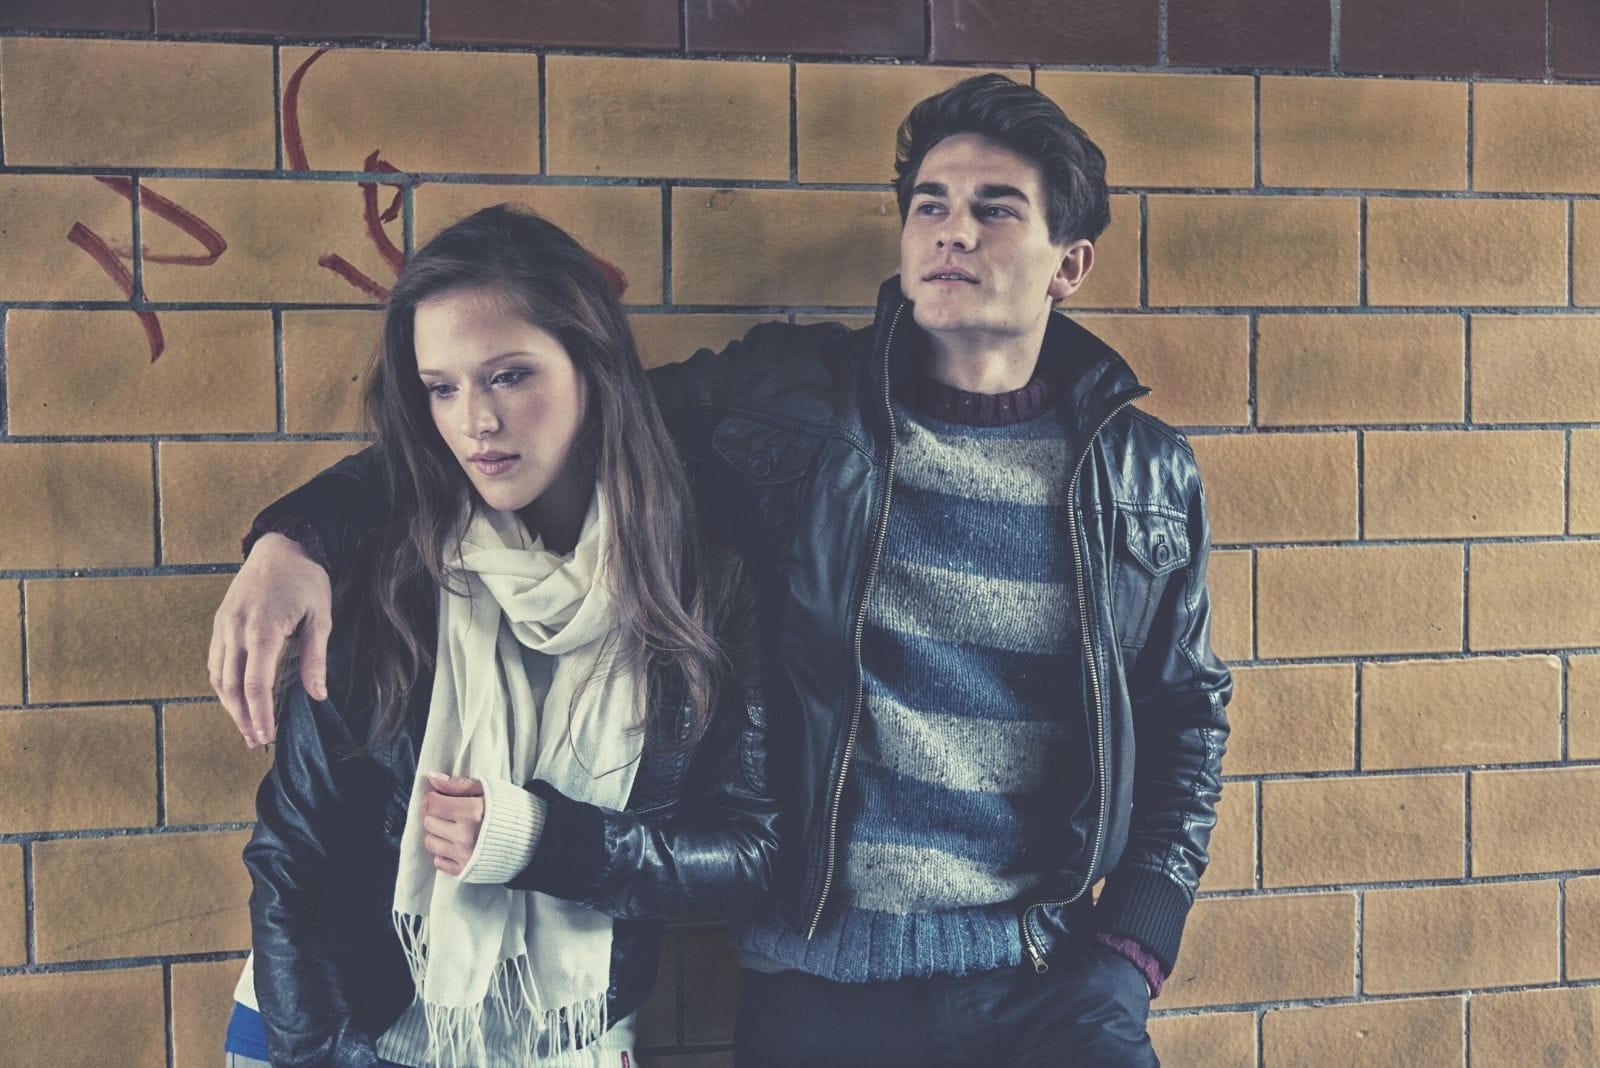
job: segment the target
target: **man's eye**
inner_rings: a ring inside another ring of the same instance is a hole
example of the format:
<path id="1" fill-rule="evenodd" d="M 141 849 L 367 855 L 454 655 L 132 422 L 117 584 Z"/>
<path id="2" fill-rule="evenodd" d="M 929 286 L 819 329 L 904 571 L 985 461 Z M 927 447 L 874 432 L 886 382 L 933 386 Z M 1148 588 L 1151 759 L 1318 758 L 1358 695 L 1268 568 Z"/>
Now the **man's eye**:
<path id="1" fill-rule="evenodd" d="M 915 210 L 917 214 L 926 215 L 934 215 L 943 213 L 943 206 L 932 202 L 925 202 L 916 206 Z"/>
<path id="2" fill-rule="evenodd" d="M 1014 214 L 1010 209 L 997 205 L 991 205 L 984 208 L 984 213 L 987 217 L 994 218 L 1000 218 L 1013 216 Z"/>

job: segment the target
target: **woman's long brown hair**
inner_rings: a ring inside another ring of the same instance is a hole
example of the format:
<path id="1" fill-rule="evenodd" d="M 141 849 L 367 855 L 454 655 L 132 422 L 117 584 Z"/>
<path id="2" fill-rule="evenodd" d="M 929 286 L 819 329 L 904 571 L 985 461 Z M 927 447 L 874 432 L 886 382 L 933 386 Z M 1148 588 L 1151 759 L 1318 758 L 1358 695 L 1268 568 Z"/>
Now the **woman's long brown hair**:
<path id="1" fill-rule="evenodd" d="M 589 254 L 564 231 L 531 212 L 505 204 L 484 209 L 444 229 L 409 259 L 388 299 L 376 361 L 364 388 L 363 409 L 393 506 L 390 519 L 362 548 L 360 561 L 340 595 L 341 614 L 352 623 L 353 650 L 370 664 L 376 705 L 367 734 L 368 746 L 380 745 L 400 733 L 413 689 L 434 664 L 435 620 L 430 611 L 440 590 L 451 585 L 446 569 L 467 508 L 483 507 L 469 480 L 437 431 L 417 368 L 412 321 L 418 303 L 441 294 L 469 289 L 493 293 L 515 314 L 560 339 L 586 385 L 587 417 L 569 462 L 582 463 L 595 473 L 614 527 L 608 564 L 622 656 L 650 679 L 646 729 L 654 725 L 664 685 L 681 694 L 694 712 L 689 737 L 699 736 L 709 716 L 724 658 L 710 632 L 710 618 L 726 596 L 727 569 L 711 564 L 695 523 L 686 474 L 644 376 L 628 322 L 617 295 Z"/>

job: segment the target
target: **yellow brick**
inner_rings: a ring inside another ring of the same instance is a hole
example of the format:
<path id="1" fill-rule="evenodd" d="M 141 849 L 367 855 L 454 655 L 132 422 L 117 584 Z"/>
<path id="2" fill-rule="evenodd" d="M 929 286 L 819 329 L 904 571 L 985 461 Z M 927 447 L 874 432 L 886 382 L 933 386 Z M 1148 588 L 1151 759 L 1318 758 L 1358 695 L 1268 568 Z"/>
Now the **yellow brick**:
<path id="1" fill-rule="evenodd" d="M 537 56 L 528 54 L 392 51 L 388 50 L 284 48 L 281 52 L 286 169 L 365 171 L 372 152 L 404 172 L 538 173 L 539 77 Z M 290 135 L 297 125 L 305 163 L 300 165 Z M 297 92 L 290 96 L 299 72 Z"/>
<path id="2" fill-rule="evenodd" d="M 1201 885 L 1203 890 L 1209 892 L 1248 889 L 1255 885 L 1256 856 L 1256 815 L 1255 784 L 1248 782 L 1232 782 L 1225 785 L 1217 806 L 1217 824 L 1213 832 L 1209 848 L 1211 859 Z"/>
<path id="3" fill-rule="evenodd" d="M 286 430 L 291 433 L 352 432 L 363 430 L 360 399 L 366 376 L 372 364 L 381 331 L 381 313 L 365 311 L 285 311 L 282 317 Z"/>
<path id="4" fill-rule="evenodd" d="M 1565 901 L 1565 980 L 1600 978 L 1600 876 L 1566 880 Z"/>
<path id="5" fill-rule="evenodd" d="M 158 450 L 161 473 L 163 561 L 170 564 L 207 563 L 235 563 L 241 559 L 240 540 L 264 502 L 270 501 L 307 481 L 313 475 L 360 448 L 359 442 L 262 442 L 244 443 L 198 442 L 163 442 Z"/>
<path id="6" fill-rule="evenodd" d="M 207 702 L 195 704 L 168 704 L 163 711 L 164 761 L 167 823 L 171 825 L 244 821 L 255 820 L 254 800 L 257 787 L 271 765 L 271 755 L 265 748 L 247 749 L 232 722 L 219 704 Z"/>
<path id="7" fill-rule="evenodd" d="M 1331 434 L 1272 434 L 1208 435 L 1190 439 L 1205 482 L 1213 542 L 1220 544 L 1253 542 L 1342 540 L 1357 536 L 1356 436 L 1352 433 Z M 1307 486 L 1316 486 L 1316 493 L 1306 493 Z"/>
<path id="8" fill-rule="evenodd" d="M 1437 315 L 1267 315 L 1257 322 L 1257 406 L 1262 425 L 1459 422 L 1462 418 L 1465 389 L 1463 324 L 1460 317 Z"/>
<path id="9" fill-rule="evenodd" d="M 680 188 L 673 190 L 674 302 L 683 304 L 869 306 L 875 303 L 880 282 L 897 271 L 899 219 L 893 194 L 865 192 Z"/>
<path id="10" fill-rule="evenodd" d="M 416 195 L 416 229 L 421 243 L 443 227 L 485 207 L 509 202 L 531 209 L 567 231 L 587 249 L 623 276 L 625 303 L 644 305 L 659 304 L 662 299 L 662 201 L 659 189 L 643 187 L 587 186 L 520 186 L 429 183 L 418 187 Z"/>
<path id="11" fill-rule="evenodd" d="M 1579 315 L 1575 316 L 1474 316 L 1472 320 L 1472 404 L 1474 419 L 1484 422 L 1600 421 L 1600 316 Z"/>
<path id="12" fill-rule="evenodd" d="M 25 964 L 27 956 L 26 910 L 23 858 L 23 847 L 19 845 L 0 846 L 0 968 Z"/>
<path id="13" fill-rule="evenodd" d="M 12 38 L 0 45 L 6 163 L 12 165 L 247 168 L 270 169 L 275 166 L 272 50 L 266 47 L 197 43 Z"/>
<path id="14" fill-rule="evenodd" d="M 1560 754 L 1561 663 L 1553 656 L 1522 657 L 1365 664 L 1362 670 L 1362 767 L 1376 769 L 1555 760 Z"/>
<path id="15" fill-rule="evenodd" d="M 548 165 L 551 174 L 786 180 L 789 176 L 789 66 L 778 63 L 674 60 L 599 57 L 551 56 L 546 59 Z"/>
<path id="16" fill-rule="evenodd" d="M 1551 982 L 1557 979 L 1557 885 L 1553 882 L 1522 882 L 1371 891 L 1365 897 L 1363 928 L 1363 991 L 1369 994 L 1388 994 Z"/>
<path id="17" fill-rule="evenodd" d="M 1595 1052 L 1595 1031 L 1600 1019 L 1600 988 L 1591 987 L 1578 989 L 1556 989 L 1479 995 L 1473 998 L 1470 1050 L 1472 1068 L 1526 1068 L 1530 1065 L 1577 1066 L 1592 1063 Z"/>
<path id="18" fill-rule="evenodd" d="M 233 992 L 244 964 L 242 960 L 225 960 L 208 963 L 174 964 L 171 970 L 172 1020 L 174 1068 L 215 1068 L 218 1051 L 222 1049 L 233 1004 Z"/>
<path id="19" fill-rule="evenodd" d="M 275 430 L 276 414 L 272 322 L 266 311 L 179 311 L 159 314 L 166 350 L 152 363 L 146 337 L 137 319 L 127 311 L 10 310 L 7 314 L 8 403 L 11 431 L 18 434 L 123 434 L 259 432 Z"/>
<path id="20" fill-rule="evenodd" d="M 1472 776 L 1472 870 L 1475 875 L 1499 875 L 1600 868 L 1600 826 L 1593 820 L 1590 806 L 1600 783 L 1600 768 L 1572 768 L 1474 772 Z"/>
<path id="21" fill-rule="evenodd" d="M 1242 1012 L 1156 1018 L 1149 1021 L 1148 1031 L 1156 1052 L 1162 1063 L 1187 1068 L 1256 1068 L 1255 1014 Z"/>
<path id="22" fill-rule="evenodd" d="M 1108 182 L 1115 187 L 1240 187 L 1254 185 L 1254 85 L 1249 77 L 1106 72 L 1039 72 L 1035 87 L 1056 101 L 1106 154 Z"/>
<path id="23" fill-rule="evenodd" d="M 1524 85 L 1485 83 L 1475 86 L 1473 104 L 1473 187 L 1478 190 L 1516 192 L 1600 192 L 1600 87 L 1568 85 Z"/>
<path id="24" fill-rule="evenodd" d="M 1259 652 L 1264 657 L 1320 656 L 1373 653 L 1456 651 L 1462 644 L 1462 552 L 1460 546 L 1408 546 L 1400 547 L 1282 549 L 1261 551 L 1258 565 L 1259 599 Z"/>
<path id="25" fill-rule="evenodd" d="M 128 707 L 0 711 L 0 797 L 6 798 L 5 831 L 14 833 L 153 825 L 156 817 L 156 753 L 153 713 L 148 706 Z"/>
<path id="26" fill-rule="evenodd" d="M 1367 231 L 1368 301 L 1373 305 L 1557 305 L 1566 303 L 1566 205 L 1550 201 L 1452 200 L 1374 198 L 1368 202 Z"/>
<path id="27" fill-rule="evenodd" d="M 817 313 L 813 314 L 795 314 L 794 319 L 795 325 L 813 325 L 821 323 L 836 323 L 844 326 L 849 330 L 863 329 L 873 325 L 874 319 L 872 315 L 856 313 Z M 749 318 L 759 320 L 763 318 L 757 316 Z M 709 315 L 705 318 L 715 318 Z"/>
<path id="28" fill-rule="evenodd" d="M 1569 659 L 1568 676 L 1568 706 L 1569 758 L 1576 760 L 1600 759 L 1600 656 L 1574 656 Z"/>
<path id="29" fill-rule="evenodd" d="M 1263 1057 L 1268 1065 L 1336 1065 L 1340 1068 L 1461 1068 L 1464 1054 L 1464 1003 L 1461 998 L 1445 997 L 1270 1011 L 1263 1016 Z"/>
<path id="30" fill-rule="evenodd" d="M 365 228 L 363 191 L 357 182 L 295 181 L 264 179 L 147 179 L 140 218 L 145 246 L 165 255 L 203 256 L 202 242 L 152 210 L 152 191 L 203 221 L 227 247 L 208 265 L 155 262 L 146 254 L 143 277 L 146 294 L 154 301 L 372 303 L 382 299 L 369 286 L 391 287 L 396 277 L 396 264 L 385 258 L 385 246 L 398 260 L 403 226 L 400 217 L 382 225 L 385 244 Z M 352 281 L 320 262 L 337 256 L 367 282 Z M 386 210 L 395 193 L 387 187 L 379 187 L 379 209 Z"/>
<path id="31" fill-rule="evenodd" d="M 1252 599 L 1253 582 L 1251 553 L 1247 551 L 1217 551 L 1210 554 L 1207 580 L 1212 610 L 1212 643 L 1217 655 L 1226 660 L 1248 660 L 1253 655 L 1254 637 Z"/>
<path id="32" fill-rule="evenodd" d="M 1462 189 L 1466 186 L 1467 85 L 1460 83 L 1344 78 L 1262 77 L 1260 87 L 1262 178 L 1266 185 L 1313 188 Z"/>
<path id="33" fill-rule="evenodd" d="M 1197 902 L 1188 919 L 1181 955 L 1159 1001 L 1163 1008 L 1238 1004 L 1259 1001 L 1351 996 L 1355 991 L 1355 896 L 1346 892 L 1245 898 L 1208 899 Z"/>
<path id="34" fill-rule="evenodd" d="M 251 883 L 239 856 L 249 832 L 154 834 L 128 837 L 40 842 L 34 848 L 38 956 L 41 962 L 106 959 L 115 957 L 218 952 L 246 948 L 249 943 L 248 899 Z M 106 894 L 107 886 L 116 886 L 117 894 Z"/>
<path id="35" fill-rule="evenodd" d="M 27 657 L 30 697 L 37 702 L 100 701 L 207 695 L 211 692 L 205 664 L 212 617 L 227 587 L 230 575 L 26 581 L 25 586 L 27 609 Z"/>
<path id="36" fill-rule="evenodd" d="M 1365 531 L 1366 538 L 1421 538 L 1561 534 L 1564 524 L 1564 434 L 1555 431 L 1517 432 L 1450 431 L 1446 432 L 1368 432 L 1364 443 Z"/>
<path id="37" fill-rule="evenodd" d="M 154 513 L 149 447 L 144 444 L 0 444 L 0 512 L 0 568 L 36 568 L 103 566 L 149 566 L 154 562 L 152 528 L 143 518 Z"/>
<path id="38" fill-rule="evenodd" d="M 965 78 L 986 72 L 972 69 L 805 63 L 796 65 L 796 121 L 798 140 L 798 177 L 801 182 L 887 183 L 893 181 L 897 129 L 913 105 Z M 1026 72 L 1016 72 L 1026 85 Z"/>
<path id="39" fill-rule="evenodd" d="M 1293 886 L 1452 878 L 1464 875 L 1464 853 L 1461 842 L 1465 829 L 1464 777 L 1458 774 L 1271 781 L 1263 783 L 1262 842 L 1263 886 Z M 1339 834 L 1325 833 L 1337 825 Z"/>
<path id="40" fill-rule="evenodd" d="M 764 315 L 692 314 L 636 314 L 631 317 L 630 322 L 642 363 L 647 367 L 682 361 L 702 347 L 718 351 L 759 323 L 773 321 L 775 317 Z"/>
<path id="41" fill-rule="evenodd" d="M 1569 520 L 1571 533 L 1600 533 L 1600 432 L 1592 430 L 1576 430 L 1571 432 L 1569 475 L 1570 479 Z"/>
<path id="42" fill-rule="evenodd" d="M 1600 594 L 1600 542 L 1558 542 L 1548 543 L 1479 545 L 1473 549 L 1469 594 L 1470 616 L 1470 648 L 1477 650 L 1569 647 L 1600 645 L 1600 618 L 1593 609 Z"/>
<path id="43" fill-rule="evenodd" d="M 20 1066 L 94 1066 L 114 1064 L 121 1068 L 163 1068 L 166 1064 L 165 1007 L 161 967 L 47 974 L 20 974 L 0 978 L 0 1018 L 5 1019 L 8 1062 Z"/>
<path id="44" fill-rule="evenodd" d="M 1152 306 L 1191 305 L 1354 305 L 1358 299 L 1358 269 L 1359 211 L 1356 199 L 1326 197 L 1153 196 L 1148 198 L 1149 236 L 1149 301 Z"/>
<path id="45" fill-rule="evenodd" d="M 1600 201 L 1577 201 L 1574 206 L 1573 265 L 1574 302 L 1582 307 L 1600 305 Z"/>
<path id="46" fill-rule="evenodd" d="M 1225 773 L 1232 775 L 1351 769 L 1354 763 L 1354 667 L 1349 665 L 1296 665 L 1234 669 L 1235 694 L 1227 710 L 1231 728 L 1224 765 Z"/>
<path id="47" fill-rule="evenodd" d="M 1091 272 L 1087 280 L 1065 303 L 1065 307 L 1077 309 L 1104 308 L 1134 308 L 1140 305 L 1140 275 L 1141 271 L 1139 197 L 1132 195 L 1114 195 L 1110 197 L 1111 223 L 1094 245 L 1095 255 Z"/>
<path id="48" fill-rule="evenodd" d="M 0 288 L 0 301 L 73 300 L 118 301 L 126 299 L 126 292 L 80 244 L 68 239 L 71 234 L 101 249 L 131 250 L 132 216 L 131 200 L 91 176 L 2 174 L 0 178 Z M 131 280 L 131 267 L 125 260 L 119 262 Z"/>
<path id="49" fill-rule="evenodd" d="M 1088 315 L 1074 315 L 1073 319 L 1119 351 L 1153 393 L 1138 402 L 1139 407 L 1175 426 L 1241 426 L 1249 422 L 1249 324 L 1243 316 L 1153 315 Z"/>
<path id="50" fill-rule="evenodd" d="M 21 598 L 19 582 L 0 582 L 0 705 L 17 705 L 22 703 L 22 679 L 23 675 Z"/>

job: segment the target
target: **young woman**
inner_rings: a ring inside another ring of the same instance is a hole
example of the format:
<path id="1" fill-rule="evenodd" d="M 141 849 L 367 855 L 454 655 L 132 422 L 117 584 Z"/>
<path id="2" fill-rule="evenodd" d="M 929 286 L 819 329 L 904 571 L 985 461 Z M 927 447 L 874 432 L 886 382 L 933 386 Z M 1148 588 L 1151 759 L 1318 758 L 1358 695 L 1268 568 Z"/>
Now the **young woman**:
<path id="1" fill-rule="evenodd" d="M 244 854 L 252 876 L 253 963 L 242 981 L 227 1048 L 233 1064 L 468 1066 L 629 1063 L 632 1014 L 655 979 L 659 919 L 692 912 L 737 910 L 758 900 L 770 881 L 774 815 L 765 787 L 763 718 L 750 658 L 716 639 L 748 630 L 739 606 L 749 600 L 696 534 L 684 474 L 648 389 L 621 306 L 594 262 L 568 235 L 535 215 L 500 205 L 448 227 L 412 257 L 391 294 L 364 405 L 377 445 L 348 463 L 381 479 L 396 517 L 364 541 L 356 570 L 338 583 L 327 701 L 312 700 L 297 683 L 286 694 L 275 762 L 258 795 L 258 826 Z"/>

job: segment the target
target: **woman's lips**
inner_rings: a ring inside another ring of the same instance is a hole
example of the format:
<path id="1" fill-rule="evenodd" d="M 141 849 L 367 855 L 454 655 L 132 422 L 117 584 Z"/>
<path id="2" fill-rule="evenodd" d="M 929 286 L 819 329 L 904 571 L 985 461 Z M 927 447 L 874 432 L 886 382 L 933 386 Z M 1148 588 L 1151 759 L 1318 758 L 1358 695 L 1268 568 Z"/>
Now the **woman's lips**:
<path id="1" fill-rule="evenodd" d="M 509 469 L 519 458 L 516 454 L 495 454 L 490 456 L 478 457 L 473 457 L 468 460 L 483 474 L 491 476 L 498 475 Z"/>

